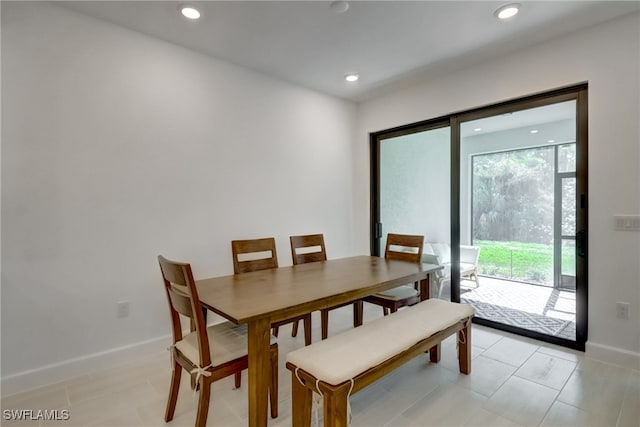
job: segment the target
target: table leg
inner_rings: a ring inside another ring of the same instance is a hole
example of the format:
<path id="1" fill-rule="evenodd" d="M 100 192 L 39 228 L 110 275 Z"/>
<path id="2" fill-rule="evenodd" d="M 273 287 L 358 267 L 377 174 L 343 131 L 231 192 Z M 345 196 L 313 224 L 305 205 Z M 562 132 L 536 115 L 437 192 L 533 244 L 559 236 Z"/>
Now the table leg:
<path id="1" fill-rule="evenodd" d="M 420 280 L 420 300 L 422 301 L 426 300 L 430 298 L 430 279 L 431 273 L 428 273 L 425 279 Z"/>
<path id="2" fill-rule="evenodd" d="M 248 328 L 248 383 L 249 427 L 266 427 L 267 423 L 267 415 L 268 395 L 270 380 L 270 319 L 258 319 L 249 323 Z"/>

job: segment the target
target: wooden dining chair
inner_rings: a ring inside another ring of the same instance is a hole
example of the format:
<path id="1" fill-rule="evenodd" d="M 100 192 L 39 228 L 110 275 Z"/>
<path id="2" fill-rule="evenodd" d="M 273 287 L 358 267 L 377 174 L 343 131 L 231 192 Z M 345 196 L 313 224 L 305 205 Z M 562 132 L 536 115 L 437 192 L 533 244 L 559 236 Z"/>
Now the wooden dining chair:
<path id="1" fill-rule="evenodd" d="M 170 348 L 173 370 L 164 422 L 172 421 L 175 411 L 183 368 L 189 373 L 196 373 L 200 393 L 195 426 L 202 427 L 206 426 L 212 383 L 233 374 L 235 378 L 236 388 L 240 387 L 240 379 L 241 371 L 248 368 L 247 331 L 246 325 L 237 325 L 230 322 L 220 323 L 207 327 L 198 295 L 190 264 L 171 261 L 162 256 L 158 256 L 159 263 L 166 292 L 172 324 L 173 344 Z M 270 397 L 271 417 L 276 419 L 278 411 L 277 405 L 278 387 L 278 345 L 272 335 L 270 351 L 271 374 Z M 180 314 L 195 321 L 195 331 L 183 336 Z"/>
<path id="2" fill-rule="evenodd" d="M 260 238 L 262 239 L 238 240 L 231 241 L 234 267 L 234 274 L 240 274 L 269 269 L 278 268 L 276 245 L 274 238 Z M 298 321 L 302 320 L 304 325 L 305 341 L 305 345 L 311 345 L 311 313 L 276 322 L 271 325 L 273 333 L 277 338 L 279 327 L 286 324 L 293 323 L 295 328 Z"/>
<path id="3" fill-rule="evenodd" d="M 293 264 L 296 265 L 313 262 L 326 261 L 327 259 L 325 243 L 323 234 L 315 234 L 311 235 L 290 236 L 290 242 Z M 329 311 L 338 308 L 348 305 L 353 304 L 354 308 L 354 327 L 356 326 L 357 310 L 362 306 L 357 303 L 347 303 L 321 310 L 321 334 L 324 341 L 328 336 L 328 327 Z M 297 322 L 295 322 L 292 334 L 297 330 Z"/>
<path id="4" fill-rule="evenodd" d="M 364 298 L 364 301 L 381 306 L 382 306 L 384 316 L 391 312 L 396 312 L 399 308 L 416 304 L 420 301 L 420 295 L 418 289 L 418 283 L 414 283 L 393 288 Z M 421 262 L 424 240 L 424 236 L 418 235 L 406 235 L 389 233 L 387 237 L 385 251 L 385 259 L 390 260 L 397 260 L 420 263 Z"/>

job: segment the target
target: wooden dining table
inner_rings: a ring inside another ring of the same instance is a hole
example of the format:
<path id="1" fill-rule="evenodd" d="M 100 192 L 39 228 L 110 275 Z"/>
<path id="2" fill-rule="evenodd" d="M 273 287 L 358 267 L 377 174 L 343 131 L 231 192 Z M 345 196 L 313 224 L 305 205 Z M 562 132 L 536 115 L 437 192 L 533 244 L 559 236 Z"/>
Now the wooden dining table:
<path id="1" fill-rule="evenodd" d="M 200 301 L 204 307 L 237 324 L 248 324 L 248 363 L 249 375 L 248 386 L 249 426 L 267 426 L 268 393 L 270 378 L 269 354 L 270 338 L 270 325 L 275 322 L 354 301 L 381 291 L 414 282 L 420 282 L 421 299 L 430 298 L 429 273 L 441 269 L 438 265 L 411 263 L 403 261 L 395 261 L 373 256 L 357 256 L 206 279 L 196 281 Z"/>

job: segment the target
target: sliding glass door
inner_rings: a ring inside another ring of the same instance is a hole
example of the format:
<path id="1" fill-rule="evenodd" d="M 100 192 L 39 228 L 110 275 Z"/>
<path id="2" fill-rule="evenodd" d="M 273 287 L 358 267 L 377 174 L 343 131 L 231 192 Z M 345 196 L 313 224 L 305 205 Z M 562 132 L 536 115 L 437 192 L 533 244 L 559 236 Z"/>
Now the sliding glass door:
<path id="1" fill-rule="evenodd" d="M 435 250 L 448 265 L 441 298 L 473 305 L 476 309 L 476 322 L 543 340 L 583 350 L 587 335 L 587 142 L 586 85 L 579 85 L 372 134 L 372 254 L 383 255 L 386 233 L 392 232 L 425 235 L 425 242 L 435 244 L 424 251 Z"/>

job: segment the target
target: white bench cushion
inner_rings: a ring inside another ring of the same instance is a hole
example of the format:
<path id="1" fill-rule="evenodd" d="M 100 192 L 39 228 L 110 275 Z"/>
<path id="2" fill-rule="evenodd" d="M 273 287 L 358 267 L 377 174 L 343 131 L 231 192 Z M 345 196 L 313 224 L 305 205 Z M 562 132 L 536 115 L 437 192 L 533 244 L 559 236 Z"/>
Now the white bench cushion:
<path id="1" fill-rule="evenodd" d="M 469 305 L 453 303 L 435 299 L 429 299 L 418 304 L 367 323 L 306 347 L 290 352 L 287 356 L 287 361 L 309 373 L 316 378 L 333 385 L 336 385 L 353 378 L 370 368 L 374 367 L 409 348 L 417 343 L 454 324 L 460 320 L 473 315 L 475 310 Z"/>
<path id="2" fill-rule="evenodd" d="M 224 322 L 207 327 L 207 331 L 211 356 L 212 365 L 216 366 L 243 356 L 247 355 L 248 351 L 247 344 L 247 324 L 239 325 L 229 322 Z M 199 365 L 200 363 L 197 339 L 197 334 L 194 332 L 184 336 L 182 340 L 175 344 L 175 347 L 194 364 Z M 276 342 L 275 337 L 271 336 L 271 344 Z"/>

